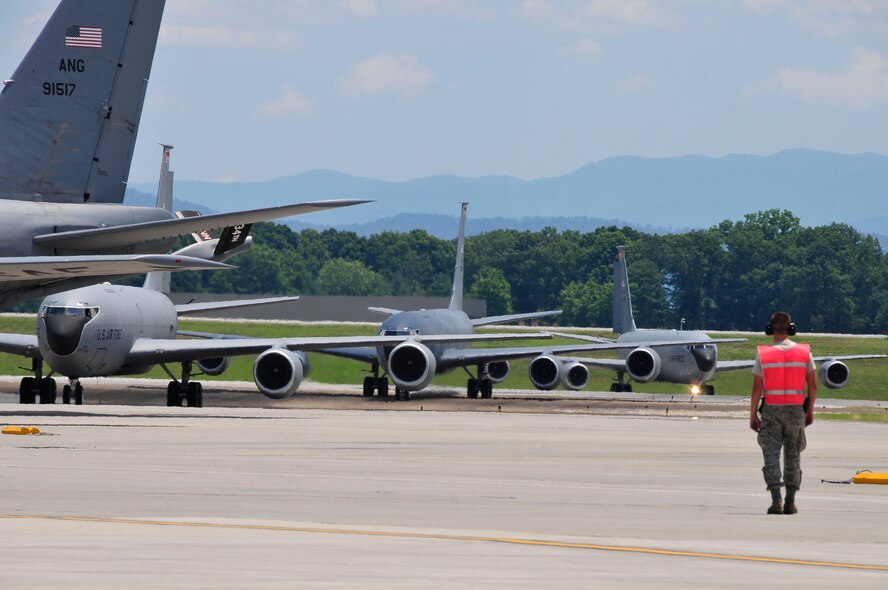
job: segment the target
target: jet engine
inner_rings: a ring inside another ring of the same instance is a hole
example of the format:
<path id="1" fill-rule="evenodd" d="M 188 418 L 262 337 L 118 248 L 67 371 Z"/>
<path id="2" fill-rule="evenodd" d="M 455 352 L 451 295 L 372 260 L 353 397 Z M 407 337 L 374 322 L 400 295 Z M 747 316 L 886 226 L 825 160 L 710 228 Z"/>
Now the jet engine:
<path id="1" fill-rule="evenodd" d="M 201 373 L 211 376 L 218 376 L 224 373 L 230 365 L 230 357 L 215 357 L 217 358 L 204 359 L 197 361 L 197 365 Z"/>
<path id="2" fill-rule="evenodd" d="M 436 359 L 429 348 L 418 342 L 403 342 L 394 348 L 388 356 L 388 372 L 396 386 L 403 390 L 412 391 L 422 390 L 430 384 L 436 372 Z"/>
<path id="3" fill-rule="evenodd" d="M 293 395 L 308 372 L 309 367 L 306 355 L 302 352 L 296 352 L 281 348 L 271 348 L 260 354 L 256 359 L 253 369 L 254 380 L 260 392 L 272 399 L 285 399 Z"/>
<path id="4" fill-rule="evenodd" d="M 585 365 L 579 362 L 572 362 L 562 368 L 563 375 L 562 380 L 563 385 L 566 389 L 574 391 L 582 390 L 588 382 L 589 376 L 589 370 Z"/>
<path id="5" fill-rule="evenodd" d="M 643 347 L 639 347 L 630 352 L 625 361 L 626 371 L 633 380 L 640 383 L 646 383 L 657 379 L 661 369 L 661 360 L 659 354 L 651 348 Z"/>
<path id="6" fill-rule="evenodd" d="M 835 360 L 828 360 L 821 365 L 818 374 L 819 379 L 824 386 L 830 389 L 838 389 L 844 387 L 848 381 L 850 373 L 849 368 L 842 362 Z"/>
<path id="7" fill-rule="evenodd" d="M 529 365 L 528 372 L 530 380 L 537 389 L 545 391 L 553 390 L 558 386 L 562 379 L 563 362 L 559 357 L 549 354 L 543 354 L 533 359 Z"/>
<path id="8" fill-rule="evenodd" d="M 489 363 L 487 367 L 488 371 L 488 376 L 491 382 L 495 383 L 499 383 L 505 380 L 509 373 L 510 367 L 508 361 L 497 361 Z"/>

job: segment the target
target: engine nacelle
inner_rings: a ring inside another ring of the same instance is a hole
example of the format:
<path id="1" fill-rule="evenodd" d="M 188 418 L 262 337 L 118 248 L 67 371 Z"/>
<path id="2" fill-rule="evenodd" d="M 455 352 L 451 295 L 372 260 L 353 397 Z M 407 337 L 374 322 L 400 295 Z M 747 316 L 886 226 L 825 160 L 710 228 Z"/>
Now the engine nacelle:
<path id="1" fill-rule="evenodd" d="M 828 360 L 823 363 L 818 371 L 818 375 L 819 379 L 824 386 L 830 389 L 838 389 L 844 387 L 847 383 L 851 372 L 845 363 L 835 360 Z"/>
<path id="2" fill-rule="evenodd" d="M 196 363 L 201 373 L 211 376 L 218 376 L 224 373 L 230 365 L 230 357 L 217 357 L 214 358 L 198 360 Z"/>
<path id="3" fill-rule="evenodd" d="M 487 367 L 488 371 L 488 376 L 491 382 L 496 383 L 500 383 L 506 379 L 510 370 L 510 366 L 508 361 L 497 361 L 488 363 Z"/>
<path id="4" fill-rule="evenodd" d="M 253 369 L 254 380 L 260 392 L 272 399 L 285 399 L 293 395 L 308 372 L 309 367 L 306 355 L 302 352 L 296 352 L 281 348 L 271 348 L 260 354 L 256 359 Z"/>
<path id="5" fill-rule="evenodd" d="M 530 363 L 528 369 L 529 378 L 532 384 L 539 390 L 548 391 L 555 389 L 560 383 L 562 379 L 563 362 L 559 357 L 549 354 L 543 354 L 533 359 Z"/>
<path id="6" fill-rule="evenodd" d="M 589 379 L 589 370 L 585 365 L 579 362 L 573 362 L 566 365 L 562 369 L 562 383 L 565 388 L 569 390 L 576 391 L 582 390 L 587 384 Z"/>
<path id="7" fill-rule="evenodd" d="M 410 391 L 422 390 L 430 384 L 436 372 L 436 360 L 430 349 L 421 343 L 417 342 L 403 342 L 394 348 L 389 355 L 387 371 L 395 385 L 403 390 Z"/>
<path id="8" fill-rule="evenodd" d="M 639 347 L 630 352 L 625 361 L 626 371 L 633 380 L 640 383 L 646 383 L 657 379 L 661 369 L 661 360 L 659 355 L 655 350 L 645 347 Z"/>

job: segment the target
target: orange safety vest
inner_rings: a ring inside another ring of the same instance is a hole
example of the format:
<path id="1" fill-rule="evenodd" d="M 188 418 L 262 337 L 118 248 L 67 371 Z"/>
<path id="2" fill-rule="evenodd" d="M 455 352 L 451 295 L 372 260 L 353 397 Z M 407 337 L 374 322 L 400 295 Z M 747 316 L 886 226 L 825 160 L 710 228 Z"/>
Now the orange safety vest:
<path id="1" fill-rule="evenodd" d="M 764 402 L 768 405 L 804 405 L 806 380 L 810 355 L 810 345 L 797 343 L 794 347 L 784 350 L 771 346 L 759 346 L 758 349 L 764 381 Z"/>

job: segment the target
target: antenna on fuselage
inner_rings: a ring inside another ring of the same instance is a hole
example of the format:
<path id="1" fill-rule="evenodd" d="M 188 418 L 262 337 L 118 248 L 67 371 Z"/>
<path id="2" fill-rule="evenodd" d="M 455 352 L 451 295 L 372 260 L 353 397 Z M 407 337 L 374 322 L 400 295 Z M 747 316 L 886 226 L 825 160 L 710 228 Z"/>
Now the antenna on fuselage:
<path id="1" fill-rule="evenodd" d="M 461 210 L 459 230 L 456 249 L 456 261 L 455 265 L 451 300 L 448 309 L 455 310 L 463 310 L 463 290 L 464 268 L 465 226 L 468 202 L 461 202 Z"/>

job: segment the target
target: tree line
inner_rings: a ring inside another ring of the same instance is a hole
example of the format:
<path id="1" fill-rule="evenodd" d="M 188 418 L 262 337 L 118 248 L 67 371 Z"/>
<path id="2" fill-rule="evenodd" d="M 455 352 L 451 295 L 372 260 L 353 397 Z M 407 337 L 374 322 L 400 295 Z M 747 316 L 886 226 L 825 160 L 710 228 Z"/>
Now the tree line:
<path id="1" fill-rule="evenodd" d="M 888 331 L 888 261 L 877 240 L 841 223 L 805 228 L 790 211 L 774 209 L 746 215 L 742 221 L 725 221 L 707 229 L 662 235 L 646 233 L 627 227 L 603 227 L 591 232 L 561 231 L 549 227 L 539 231 L 495 230 L 467 238 L 464 279 L 467 295 L 487 300 L 489 315 L 562 308 L 565 312 L 556 321 L 563 325 L 610 326 L 615 246 L 626 245 L 636 323 L 643 328 L 677 328 L 683 318 L 685 328 L 759 330 L 775 308 L 790 311 L 800 330 L 855 333 Z M 336 229 L 294 231 L 279 224 L 264 223 L 253 226 L 254 247 L 231 261 L 238 267 L 229 271 L 173 273 L 173 291 L 254 294 L 447 296 L 450 292 L 455 255 L 455 240 L 440 240 L 421 230 L 379 233 L 366 237 Z M 38 301 L 15 309 L 33 311 Z"/>
<path id="2" fill-rule="evenodd" d="M 683 317 L 685 328 L 759 330 L 773 309 L 789 310 L 801 330 L 833 332 L 882 332 L 888 330 L 888 261 L 877 240 L 841 223 L 805 228 L 790 211 L 774 209 L 746 215 L 742 221 L 725 221 L 707 229 L 663 235 L 645 233 L 626 227 L 603 227 L 591 232 L 495 230 L 466 239 L 465 280 L 467 295 L 487 299 L 489 315 L 561 308 L 565 312 L 557 321 L 563 325 L 610 326 L 613 268 L 616 245 L 626 245 L 636 323 L 646 328 L 678 327 Z M 236 271 L 174 274 L 173 290 L 190 292 L 349 295 L 447 296 L 450 292 L 455 253 L 455 240 L 440 240 L 421 230 L 406 232 L 384 232 L 367 237 L 334 229 L 293 231 L 282 225 L 266 223 L 253 227 L 255 242 L 251 251 L 235 259 Z"/>

